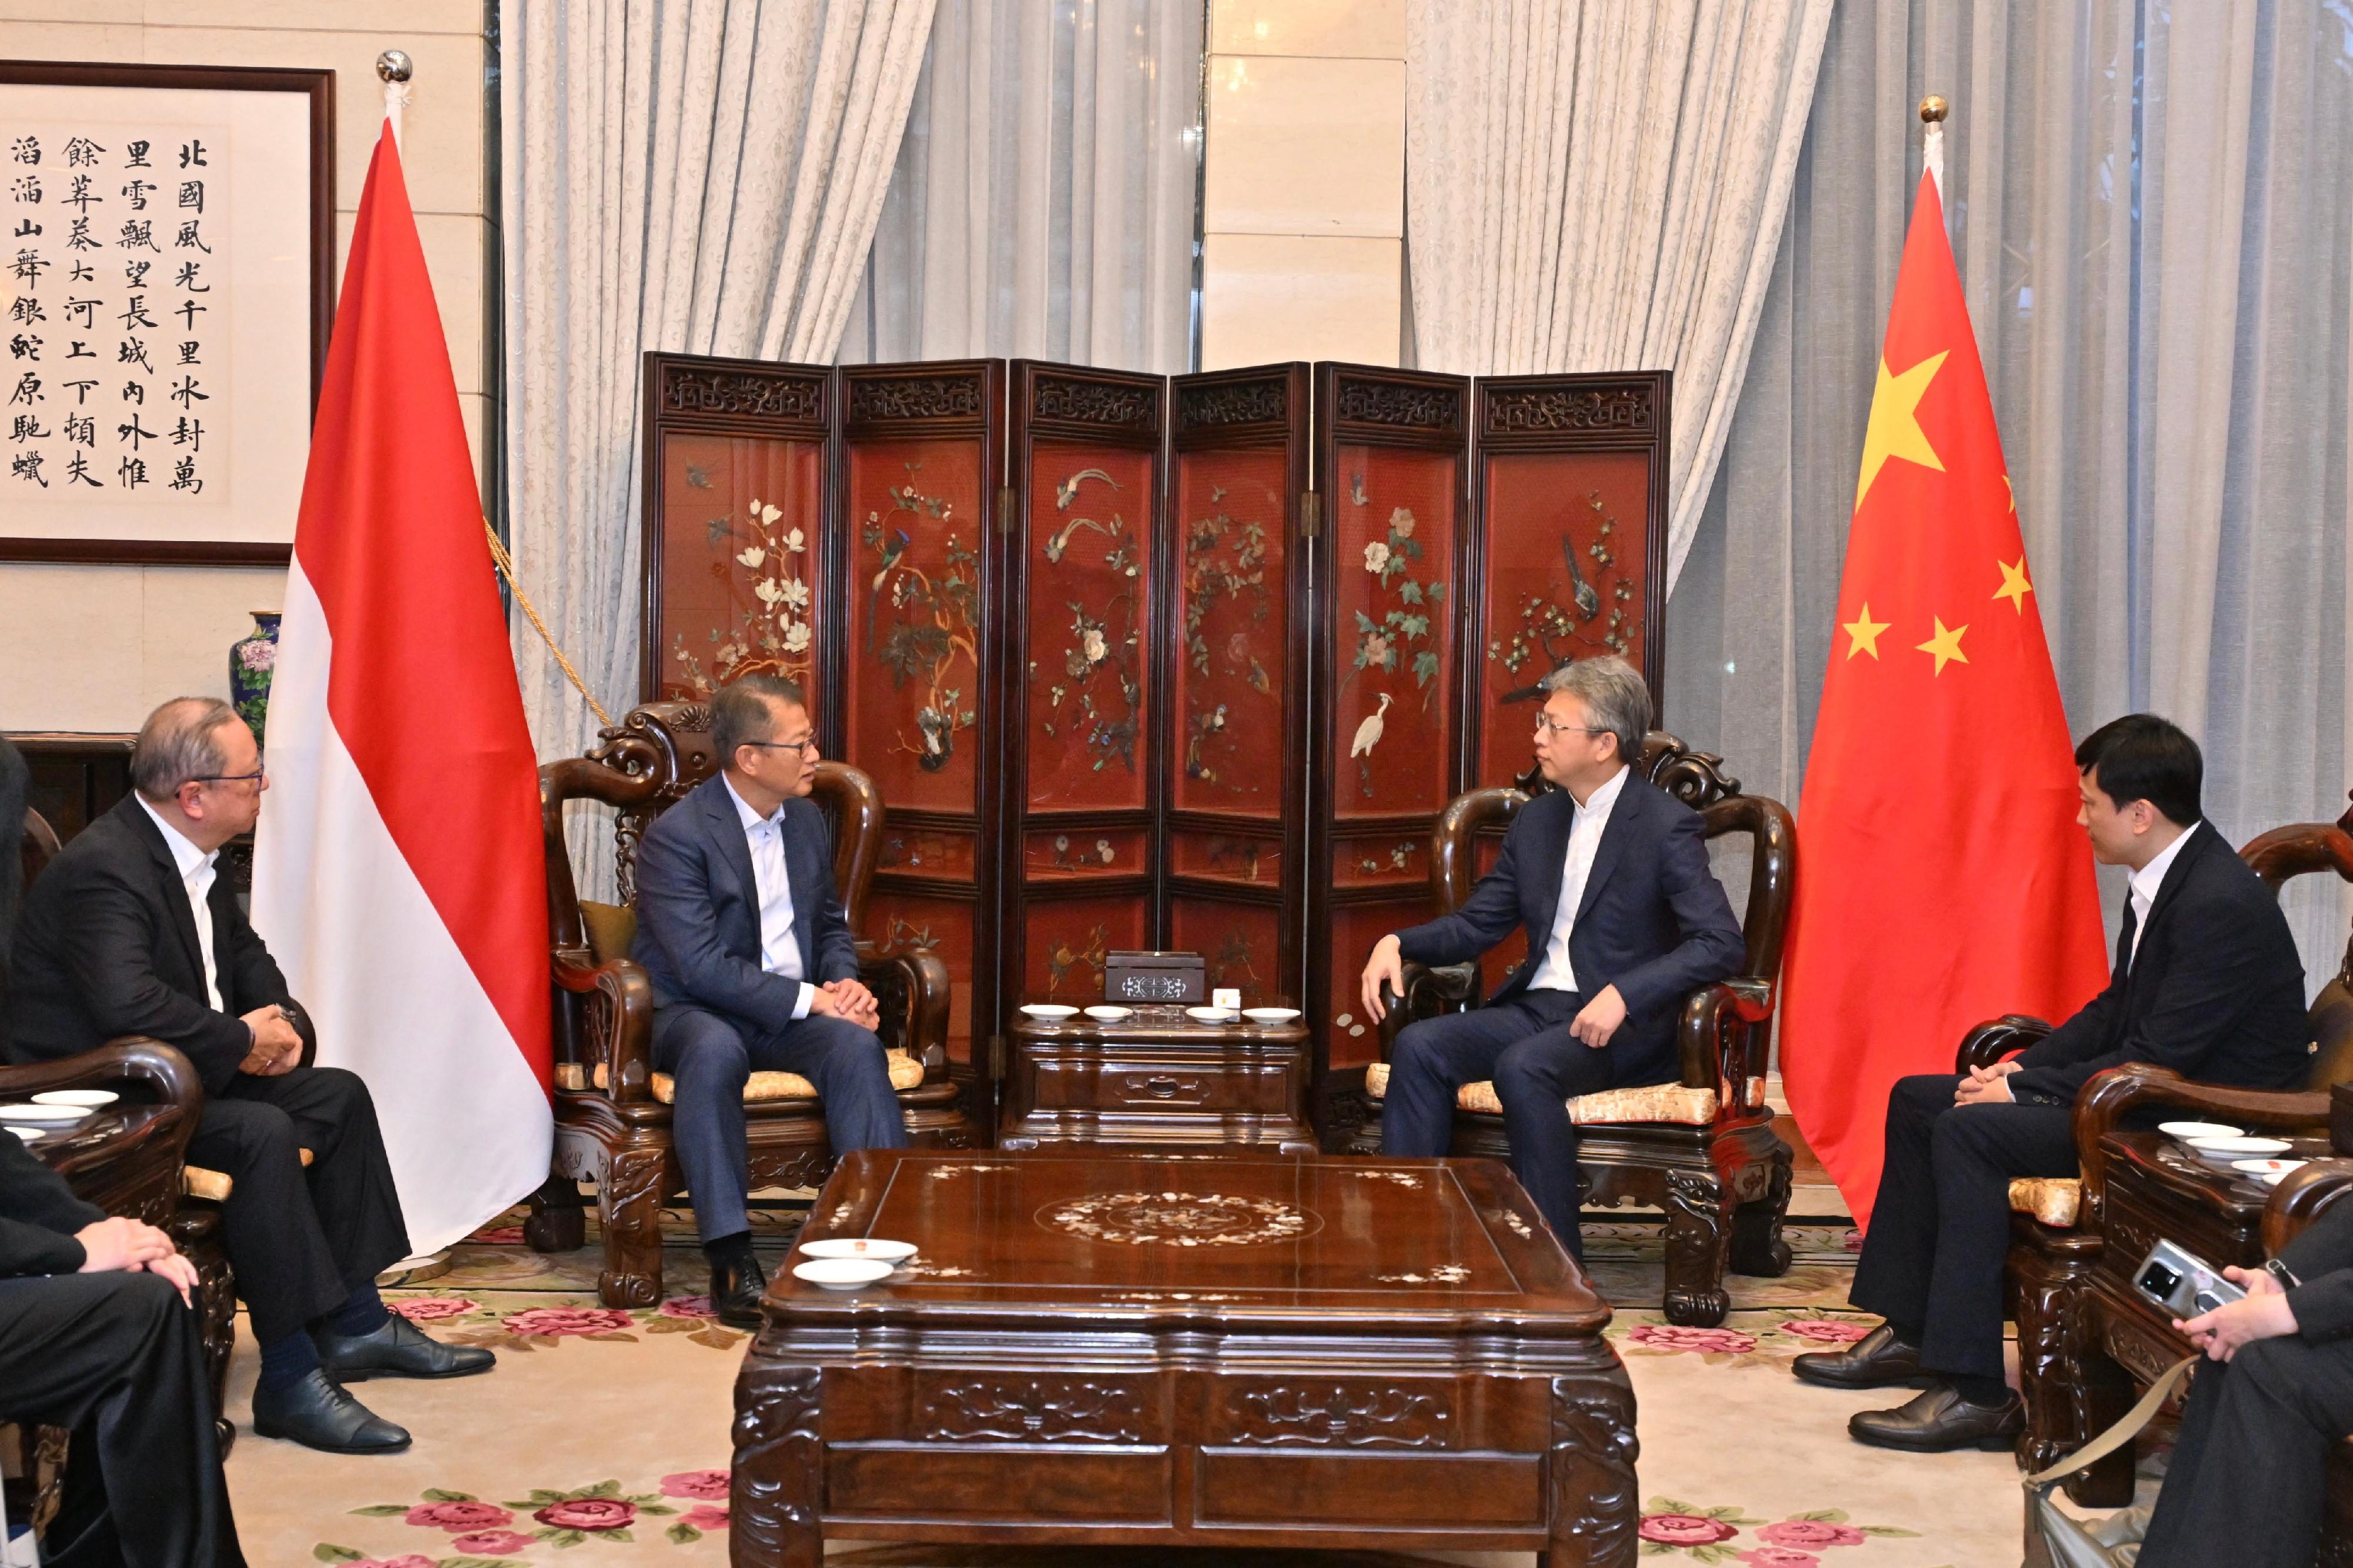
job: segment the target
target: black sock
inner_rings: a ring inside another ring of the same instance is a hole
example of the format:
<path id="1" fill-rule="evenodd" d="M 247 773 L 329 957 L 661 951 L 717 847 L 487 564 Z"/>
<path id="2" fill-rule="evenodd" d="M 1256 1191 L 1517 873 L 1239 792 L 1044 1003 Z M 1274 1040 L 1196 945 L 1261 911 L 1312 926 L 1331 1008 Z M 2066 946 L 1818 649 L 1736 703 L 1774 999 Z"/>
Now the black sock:
<path id="1" fill-rule="evenodd" d="M 296 1331 L 261 1347 L 261 1364 L 259 1376 L 259 1388 L 272 1393 L 282 1392 L 322 1365 L 317 1351 L 307 1332 Z"/>
<path id="2" fill-rule="evenodd" d="M 757 1267 L 749 1230 L 705 1242 L 702 1247 L 714 1274 L 724 1266 L 756 1273 Z"/>
<path id="3" fill-rule="evenodd" d="M 370 1282 L 358 1288 L 323 1321 L 327 1331 L 341 1336 L 356 1337 L 372 1333 L 382 1328 L 389 1319 L 389 1312 L 374 1285 Z"/>
<path id="4" fill-rule="evenodd" d="M 2000 1377 L 1978 1374 L 1945 1374 L 1945 1380 L 1963 1400 L 1973 1405 L 1984 1408 L 1993 1408 L 2007 1405 L 2010 1396 L 2007 1383 Z"/>

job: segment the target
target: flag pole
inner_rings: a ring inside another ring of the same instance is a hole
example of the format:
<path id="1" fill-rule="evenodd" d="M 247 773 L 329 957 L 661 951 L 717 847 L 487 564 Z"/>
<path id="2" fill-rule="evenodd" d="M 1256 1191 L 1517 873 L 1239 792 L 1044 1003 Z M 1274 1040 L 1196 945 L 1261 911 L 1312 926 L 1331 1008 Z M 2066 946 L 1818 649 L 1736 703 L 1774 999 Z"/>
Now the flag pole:
<path id="1" fill-rule="evenodd" d="M 375 68 L 384 84 L 385 114 L 391 126 L 396 147 L 403 142 L 403 115 L 411 97 L 407 84 L 413 77 L 413 60 L 406 51 L 387 48 L 379 55 Z"/>
<path id="2" fill-rule="evenodd" d="M 1943 96 L 1932 94 L 1923 99 L 1918 109 L 1919 117 L 1926 126 L 1924 153 L 1925 169 L 1935 180 L 1940 199 L 1944 193 L 1944 122 L 1949 111 L 1947 100 Z"/>

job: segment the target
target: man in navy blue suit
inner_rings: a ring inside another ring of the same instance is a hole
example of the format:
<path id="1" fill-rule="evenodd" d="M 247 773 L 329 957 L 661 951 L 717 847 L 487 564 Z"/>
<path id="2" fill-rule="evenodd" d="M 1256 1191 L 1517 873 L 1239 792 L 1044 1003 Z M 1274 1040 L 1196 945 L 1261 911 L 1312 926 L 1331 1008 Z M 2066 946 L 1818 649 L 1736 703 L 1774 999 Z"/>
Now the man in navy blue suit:
<path id="1" fill-rule="evenodd" d="M 1458 1088 L 1491 1079 L 1502 1103 L 1514 1170 L 1558 1237 L 1579 1258 L 1577 1139 L 1566 1101 L 1610 1088 L 1673 1082 L 1679 1076 L 1673 1026 L 1690 992 L 1735 973 L 1745 954 L 1745 939 L 1722 887 L 1710 871 L 1700 816 L 1630 772 L 1651 721 L 1651 697 L 1640 675 L 1621 658 L 1604 657 L 1577 661 L 1545 678 L 1546 703 L 1536 720 L 1535 759 L 1555 790 L 1528 802 L 1508 829 L 1497 864 L 1460 911 L 1380 939 L 1362 975 L 1362 1003 L 1375 1019 L 1384 1016 L 1383 989 L 1401 990 L 1401 959 L 1442 965 L 1476 958 L 1524 925 L 1530 954 L 1481 1009 L 1412 1023 L 1398 1038 L 1383 1112 L 1385 1153 L 1432 1157 L 1447 1153 Z"/>
<path id="2" fill-rule="evenodd" d="M 858 978 L 854 940 L 834 890 L 830 838 L 821 811 L 808 800 L 818 763 L 813 728 L 801 687 L 781 677 L 748 676 L 719 692 L 712 704 L 714 742 L 723 770 L 660 816 L 644 836 L 637 858 L 638 931 L 632 955 L 648 972 L 655 995 L 652 1043 L 656 1065 L 674 1076 L 674 1139 L 712 1270 L 712 1305 L 724 1322 L 755 1328 L 765 1281 L 751 1247 L 744 1089 L 751 1070 L 795 1071 L 818 1088 L 835 1153 L 905 1145 L 905 1131 L 876 1032 L 877 1003 Z"/>

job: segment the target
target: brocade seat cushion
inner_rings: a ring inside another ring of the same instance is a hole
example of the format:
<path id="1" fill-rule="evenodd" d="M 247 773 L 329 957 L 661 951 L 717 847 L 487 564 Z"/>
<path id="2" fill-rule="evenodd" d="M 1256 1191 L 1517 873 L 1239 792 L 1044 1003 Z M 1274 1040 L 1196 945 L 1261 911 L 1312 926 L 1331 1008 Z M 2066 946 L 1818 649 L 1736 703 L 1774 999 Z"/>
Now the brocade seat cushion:
<path id="1" fill-rule="evenodd" d="M 749 1073 L 743 1097 L 746 1103 L 791 1100 L 815 1101 L 818 1097 L 815 1086 L 800 1074 L 779 1071 L 756 1071 Z M 904 1090 L 918 1087 L 923 1082 L 923 1065 L 901 1049 L 886 1052 L 887 1071 L 893 1090 Z M 671 1074 L 658 1072 L 652 1075 L 651 1086 L 654 1098 L 662 1104 L 674 1104 L 675 1080 Z M 607 1087 L 607 1071 L 600 1062 L 594 1070 L 594 1083 L 600 1091 Z"/>
<path id="2" fill-rule="evenodd" d="M 2011 1211 L 2031 1215 L 2041 1224 L 2055 1228 L 2071 1228 L 2076 1222 L 2080 1208 L 2081 1183 L 2079 1178 L 2043 1178 L 2023 1177 L 2011 1180 L 2009 1188 L 2009 1202 Z"/>
<path id="3" fill-rule="evenodd" d="M 1672 1083 L 1635 1088 L 1620 1088 L 1569 1099 L 1567 1104 L 1573 1124 L 1662 1123 L 1703 1126 L 1713 1124 L 1719 1108 L 1718 1090 Z M 1491 1081 L 1482 1081 L 1463 1084 L 1456 1093 L 1459 1110 L 1499 1115 L 1503 1107 Z M 1374 1100 L 1385 1099 L 1389 1075 L 1389 1064 L 1375 1063 L 1366 1069 L 1366 1092 Z"/>

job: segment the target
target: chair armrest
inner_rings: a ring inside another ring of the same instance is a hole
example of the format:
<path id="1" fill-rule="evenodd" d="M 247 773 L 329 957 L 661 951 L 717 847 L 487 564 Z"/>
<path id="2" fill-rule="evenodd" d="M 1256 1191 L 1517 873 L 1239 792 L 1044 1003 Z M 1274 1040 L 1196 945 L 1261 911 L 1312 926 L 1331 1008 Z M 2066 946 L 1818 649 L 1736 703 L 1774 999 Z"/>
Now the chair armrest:
<path id="1" fill-rule="evenodd" d="M 2099 1145 L 2127 1110 L 2154 1103 L 2192 1112 L 2195 1119 L 2226 1118 L 2233 1121 L 2278 1131 L 2327 1133 L 2330 1099 L 2326 1091 L 2270 1091 L 2225 1087 L 2185 1079 L 2170 1069 L 2147 1063 L 2133 1063 L 2095 1075 L 2078 1095 L 2073 1110 L 2073 1132 L 2081 1168 L 2083 1213 L 2094 1224 L 2101 1218 L 2105 1197 L 2105 1159 Z"/>
<path id="2" fill-rule="evenodd" d="M 1759 1026 L 1769 1025 L 1775 1007 L 1775 991 L 1771 983 L 1749 977 L 1737 977 L 1694 991 L 1687 998 L 1677 1026 L 1679 1082 L 1689 1088 L 1721 1089 L 1720 1108 L 1729 1113 L 1749 1110 L 1749 1083 L 1761 1080 L 1767 1034 Z"/>
<path id="3" fill-rule="evenodd" d="M 1474 1001 L 1478 990 L 1476 963 L 1430 966 L 1410 960 L 1400 960 L 1401 991 L 1384 988 L 1383 1002 L 1387 1011 L 1377 1026 L 1379 1061 L 1391 1060 L 1398 1034 L 1409 1024 L 1451 1012 L 1465 1011 Z"/>
<path id="4" fill-rule="evenodd" d="M 886 1049 L 903 1049 L 924 1065 L 926 1084 L 939 1081 L 946 1076 L 952 981 L 944 962 L 931 949 L 905 948 L 867 950 L 860 946 L 860 979 L 875 994 L 881 1016 L 877 1029 Z"/>
<path id="5" fill-rule="evenodd" d="M 144 1036 L 126 1036 L 71 1057 L 20 1066 L 0 1067 L 0 1097 L 12 1098 L 56 1089 L 127 1082 L 143 1084 L 153 1090 L 153 1101 L 179 1106 L 192 1127 L 204 1104 L 205 1089 L 193 1064 L 178 1048 Z"/>
<path id="6" fill-rule="evenodd" d="M 2353 1191 L 2353 1159 L 2324 1158 L 2311 1161 L 2284 1176 L 2267 1202 L 2262 1224 L 2263 1244 L 2266 1256 L 2275 1257 L 2319 1215 Z"/>
<path id="7" fill-rule="evenodd" d="M 606 1094 L 617 1103 L 646 1101 L 651 1099 L 650 1030 L 654 1006 L 650 982 L 643 967 L 626 958 L 615 958 L 589 968 L 558 962 L 551 965 L 554 982 L 565 990 L 587 998 L 588 1028 L 595 1049 L 607 1067 Z"/>
<path id="8" fill-rule="evenodd" d="M 1955 1071 L 1965 1074 L 1972 1068 L 1989 1068 L 2009 1056 L 2031 1046 L 2052 1032 L 2054 1026 L 2044 1020 L 2029 1016 L 2009 1015 L 1976 1025 L 1965 1035 L 1957 1053 Z"/>

